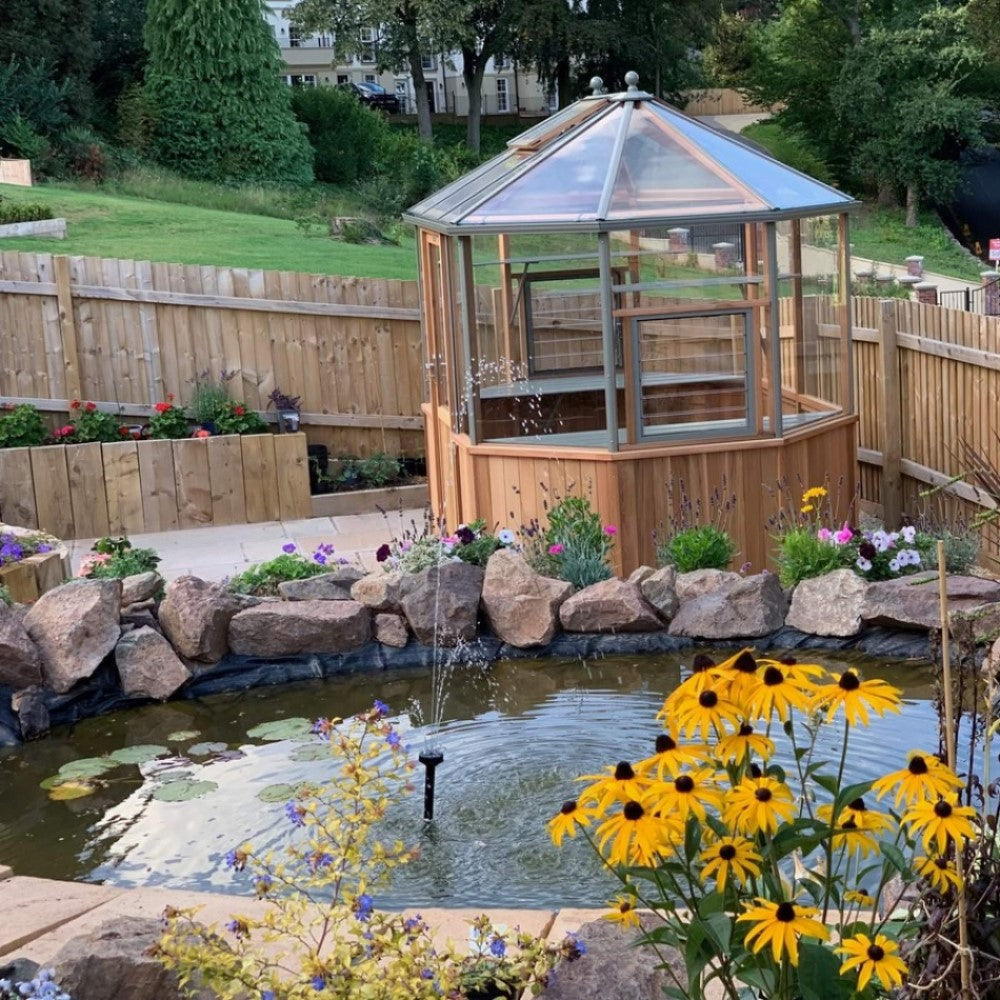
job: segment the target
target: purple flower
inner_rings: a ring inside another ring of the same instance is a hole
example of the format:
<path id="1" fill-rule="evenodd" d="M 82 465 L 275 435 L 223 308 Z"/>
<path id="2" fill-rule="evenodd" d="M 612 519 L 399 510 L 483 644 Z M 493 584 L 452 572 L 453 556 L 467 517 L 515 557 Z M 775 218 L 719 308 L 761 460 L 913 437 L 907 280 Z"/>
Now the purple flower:
<path id="1" fill-rule="evenodd" d="M 305 824 L 304 820 L 305 810 L 301 805 L 294 800 L 289 800 L 285 806 L 285 814 L 295 827 L 303 827 Z"/>
<path id="2" fill-rule="evenodd" d="M 425 968 L 421 970 L 420 977 L 425 980 L 432 980 L 434 977 L 434 973 L 430 968 Z"/>
<path id="3" fill-rule="evenodd" d="M 393 750 L 399 749 L 401 744 L 401 739 L 399 733 L 395 731 L 391 731 L 387 737 L 387 743 Z"/>
<path id="4" fill-rule="evenodd" d="M 37 547 L 36 551 L 39 553 L 47 553 L 52 551 L 52 547 L 46 543 L 42 542 Z"/>
<path id="5" fill-rule="evenodd" d="M 491 940 L 490 945 L 490 951 L 493 956 L 497 958 L 503 958 L 506 952 L 506 944 L 503 938 L 496 933 Z"/>
<path id="6" fill-rule="evenodd" d="M 390 547 L 387 543 L 383 543 L 376 551 L 375 555 L 377 562 L 381 563 L 386 561 L 389 557 L 391 552 Z"/>
<path id="7" fill-rule="evenodd" d="M 460 543 L 467 545 L 475 541 L 475 534 L 471 529 L 463 525 L 458 528 L 455 536 Z"/>
<path id="8" fill-rule="evenodd" d="M 581 957 L 587 953 L 587 948 L 585 942 L 573 933 L 568 933 L 566 937 L 564 944 L 567 949 L 575 952 L 576 957 Z"/>
<path id="9" fill-rule="evenodd" d="M 326 987 L 326 980 L 323 974 L 318 973 L 313 976 L 310 982 L 313 989 L 317 991 L 323 991 Z"/>
<path id="10" fill-rule="evenodd" d="M 332 723 L 330 719 L 326 718 L 319 718 L 313 724 L 310 730 L 312 734 L 318 735 L 322 741 L 328 741 L 330 736 L 330 732 L 332 728 Z"/>
<path id="11" fill-rule="evenodd" d="M 246 923 L 242 919 L 234 918 L 225 925 L 227 930 L 239 939 L 249 936 L 249 929 Z"/>
<path id="12" fill-rule="evenodd" d="M 263 897 L 270 891 L 273 886 L 273 881 L 269 875 L 262 875 L 256 880 L 254 888 L 256 893 L 259 897 Z"/>
<path id="13" fill-rule="evenodd" d="M 421 914 L 416 914 L 415 916 L 408 918 L 404 921 L 403 928 L 407 933 L 412 933 L 423 928 L 423 923 Z"/>
<path id="14" fill-rule="evenodd" d="M 391 710 L 387 704 L 378 699 L 375 699 L 374 704 L 374 710 L 380 717 L 389 715 Z"/>
<path id="15" fill-rule="evenodd" d="M 242 849 L 232 849 L 226 854 L 224 859 L 226 867 L 231 868 L 236 871 L 243 871 L 247 861 L 247 855 Z"/>
<path id="16" fill-rule="evenodd" d="M 282 547 L 282 551 L 288 554 L 294 553 L 296 551 L 296 547 L 295 543 L 291 542 L 286 542 Z"/>
<path id="17" fill-rule="evenodd" d="M 318 546 L 318 551 L 323 553 L 324 555 L 329 556 L 333 555 L 335 549 L 334 545 L 329 543 L 325 543 Z"/>
<path id="18" fill-rule="evenodd" d="M 318 869 L 327 867 L 333 864 L 333 858 L 329 853 L 316 851 L 309 856 L 309 864 L 313 872 L 317 871 Z"/>
<path id="19" fill-rule="evenodd" d="M 269 989 L 262 991 L 261 1000 L 276 1000 L 276 995 L 274 991 Z"/>
<path id="20" fill-rule="evenodd" d="M 313 560 L 318 564 L 325 565 L 327 561 L 326 555 L 322 551 L 317 551 L 313 556 Z"/>
<path id="21" fill-rule="evenodd" d="M 373 902 L 371 896 L 365 892 L 356 897 L 353 907 L 354 913 L 358 920 L 364 922 L 370 919 L 373 909 Z"/>

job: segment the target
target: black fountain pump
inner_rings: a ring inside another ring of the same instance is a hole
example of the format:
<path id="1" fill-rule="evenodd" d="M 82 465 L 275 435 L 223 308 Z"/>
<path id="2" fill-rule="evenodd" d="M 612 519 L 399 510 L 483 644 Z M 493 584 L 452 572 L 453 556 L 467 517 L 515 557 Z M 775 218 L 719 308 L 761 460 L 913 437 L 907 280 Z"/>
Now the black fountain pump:
<path id="1" fill-rule="evenodd" d="M 433 821 L 434 809 L 435 779 L 435 771 L 437 767 L 444 759 L 443 753 L 435 748 L 421 752 L 417 758 L 425 767 L 424 808 L 423 817 L 425 821 Z"/>

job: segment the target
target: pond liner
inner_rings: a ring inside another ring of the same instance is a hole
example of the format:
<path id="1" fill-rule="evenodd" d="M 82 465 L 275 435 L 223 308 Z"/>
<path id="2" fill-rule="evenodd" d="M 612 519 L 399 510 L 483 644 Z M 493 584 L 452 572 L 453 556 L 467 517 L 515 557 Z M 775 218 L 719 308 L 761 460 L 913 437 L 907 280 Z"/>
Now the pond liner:
<path id="1" fill-rule="evenodd" d="M 526 649 L 512 647 L 487 633 L 457 647 L 435 649 L 412 640 L 402 649 L 369 642 L 355 650 L 336 654 L 303 654 L 275 659 L 229 654 L 215 665 L 205 664 L 171 699 L 187 700 L 309 680 L 387 670 L 430 669 L 438 662 L 453 664 L 482 664 L 507 659 L 565 658 L 582 660 L 612 656 L 646 655 L 698 648 L 737 649 L 750 645 L 760 654 L 803 651 L 856 652 L 871 656 L 929 661 L 931 652 L 927 633 L 874 627 L 848 638 L 815 636 L 785 627 L 764 637 L 707 641 L 669 635 L 666 631 L 615 634 L 581 633 L 560 633 L 545 647 Z M 126 696 L 122 690 L 113 654 L 108 655 L 91 677 L 79 682 L 66 694 L 45 693 L 45 704 L 49 712 L 51 726 L 70 725 L 84 719 L 152 703 L 152 699 Z M 0 747 L 22 743 L 18 719 L 10 706 L 13 689 L 0 687 Z"/>

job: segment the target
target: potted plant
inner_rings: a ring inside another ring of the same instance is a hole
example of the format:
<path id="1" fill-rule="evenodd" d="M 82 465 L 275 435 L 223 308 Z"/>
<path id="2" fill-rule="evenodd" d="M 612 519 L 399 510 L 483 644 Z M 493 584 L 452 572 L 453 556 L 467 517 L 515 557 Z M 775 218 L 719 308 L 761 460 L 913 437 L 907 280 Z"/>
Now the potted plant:
<path id="1" fill-rule="evenodd" d="M 217 380 L 212 377 L 210 371 L 206 370 L 196 375 L 193 381 L 193 387 L 188 405 L 188 409 L 195 423 L 211 434 L 218 433 L 217 422 L 220 416 L 226 412 L 227 406 L 231 401 L 228 384 L 236 375 L 236 371 L 228 372 L 223 370 Z"/>
<path id="2" fill-rule="evenodd" d="M 281 391 L 277 386 L 269 395 L 269 407 L 273 405 L 278 415 L 279 433 L 293 433 L 299 430 L 301 403 L 301 396 L 291 396 Z"/>

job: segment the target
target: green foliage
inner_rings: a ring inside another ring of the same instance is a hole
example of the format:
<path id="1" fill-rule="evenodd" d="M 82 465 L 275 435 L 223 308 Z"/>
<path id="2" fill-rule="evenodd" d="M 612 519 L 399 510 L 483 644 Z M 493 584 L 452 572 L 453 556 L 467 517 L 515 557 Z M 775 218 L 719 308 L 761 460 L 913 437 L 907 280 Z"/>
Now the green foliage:
<path id="1" fill-rule="evenodd" d="M 0 225 L 4 225 L 25 222 L 44 220 L 54 218 L 51 209 L 44 205 L 33 203 L 12 204 L 0 198 Z"/>
<path id="2" fill-rule="evenodd" d="M 375 488 L 381 488 L 403 476 L 403 467 L 400 460 L 382 452 L 378 452 L 365 459 L 361 459 L 357 464 L 357 470 L 362 480 Z"/>
<path id="3" fill-rule="evenodd" d="M 809 527 L 797 527 L 786 532 L 779 538 L 776 559 L 779 571 L 779 579 L 783 587 L 791 587 L 806 579 L 817 577 L 844 567 L 843 553 L 840 548 L 818 538 L 814 530 Z"/>
<path id="4" fill-rule="evenodd" d="M 118 415 L 99 410 L 93 401 L 82 402 L 74 399 L 70 405 L 70 418 L 68 423 L 57 429 L 54 435 L 56 443 L 70 444 L 96 442 L 112 442 L 121 440 L 129 435 L 127 428 L 122 425 Z"/>
<path id="5" fill-rule="evenodd" d="M 0 604 L 10 606 L 14 603 L 8 588 L 4 585 L 0 583 Z"/>
<path id="6" fill-rule="evenodd" d="M 156 404 L 148 426 L 149 437 L 155 439 L 181 439 L 189 436 L 189 418 L 185 408 L 174 404 L 174 395 L 170 393 L 165 401 Z"/>
<path id="7" fill-rule="evenodd" d="M 295 550 L 295 546 L 288 542 L 282 554 L 268 561 L 253 565 L 229 581 L 229 589 L 235 593 L 259 596 L 275 596 L 279 595 L 278 584 L 285 581 L 307 579 L 330 571 L 326 563 L 328 556 L 333 551 L 331 546 L 322 546 L 310 559 Z M 323 557 L 321 562 L 316 556 Z"/>
<path id="8" fill-rule="evenodd" d="M 125 147 L 131 149 L 141 156 L 150 156 L 153 152 L 156 129 L 155 112 L 141 84 L 134 82 L 123 90 L 116 103 L 117 135 L 118 141 Z"/>
<path id="9" fill-rule="evenodd" d="M 268 423 L 257 411 L 249 409 L 239 402 L 227 399 L 220 407 L 215 418 L 216 429 L 219 434 L 258 434 L 268 432 L 270 428 Z"/>
<path id="10" fill-rule="evenodd" d="M 47 174 L 51 166 L 51 147 L 49 141 L 37 132 L 32 124 L 21 115 L 16 115 L 5 123 L 0 124 L 0 148 L 8 155 L 18 158 L 31 160 L 33 172 L 42 175 Z"/>
<path id="11" fill-rule="evenodd" d="M 309 184 L 312 179 L 312 154 L 304 129 L 292 115 L 288 90 L 280 79 L 283 67 L 278 47 L 264 18 L 260 0 L 201 0 L 196 5 L 184 0 L 149 0 L 145 36 L 149 54 L 145 86 L 155 120 L 155 151 L 159 162 L 186 175 L 220 181 L 252 181 L 280 184 Z"/>
<path id="12" fill-rule="evenodd" d="M 95 579 L 123 579 L 129 576 L 155 571 L 161 559 L 153 548 L 135 548 L 126 537 L 105 536 L 97 540 L 90 551 L 95 554 L 86 557 L 81 566 L 78 576 Z"/>
<path id="13" fill-rule="evenodd" d="M 586 497 L 570 496 L 558 499 L 548 512 L 548 525 L 541 536 L 542 546 L 534 546 L 528 558 L 540 571 L 569 582 L 579 589 L 612 577 L 608 562 L 617 528 L 612 525 L 603 526 L 599 514 L 591 510 L 590 502 Z"/>
<path id="14" fill-rule="evenodd" d="M 53 172 L 59 176 L 75 178 L 94 184 L 101 184 L 115 165 L 115 153 L 102 138 L 89 128 L 81 126 L 75 126 L 62 131 L 57 138 L 53 152 L 54 163 Z"/>
<path id="15" fill-rule="evenodd" d="M 657 546 L 657 560 L 659 565 L 673 565 L 680 574 L 701 569 L 727 569 L 738 548 L 728 533 L 712 524 L 696 525 L 674 534 L 665 543 Z"/>
<path id="16" fill-rule="evenodd" d="M 36 408 L 30 404 L 22 404 L 0 411 L 0 448 L 39 446 L 44 443 L 47 433 L 43 418 Z"/>
<path id="17" fill-rule="evenodd" d="M 297 119 L 305 125 L 314 153 L 314 167 L 317 180 L 327 183 L 349 185 L 370 174 L 388 130 L 383 117 L 360 102 L 352 93 L 329 86 L 293 88 L 291 98 L 292 109 Z"/>
<path id="18" fill-rule="evenodd" d="M 194 421 L 198 424 L 204 425 L 217 422 L 220 416 L 227 411 L 228 404 L 231 402 L 228 385 L 236 373 L 223 371 L 217 380 L 207 369 L 194 376 L 193 386 L 188 404 L 188 408 Z"/>
<path id="19" fill-rule="evenodd" d="M 743 129 L 741 134 L 764 147 L 771 156 L 783 163 L 823 182 L 833 184 L 834 179 L 829 168 L 819 152 L 814 149 L 807 136 L 788 125 L 784 125 L 779 121 L 768 120 L 752 124 Z"/>

